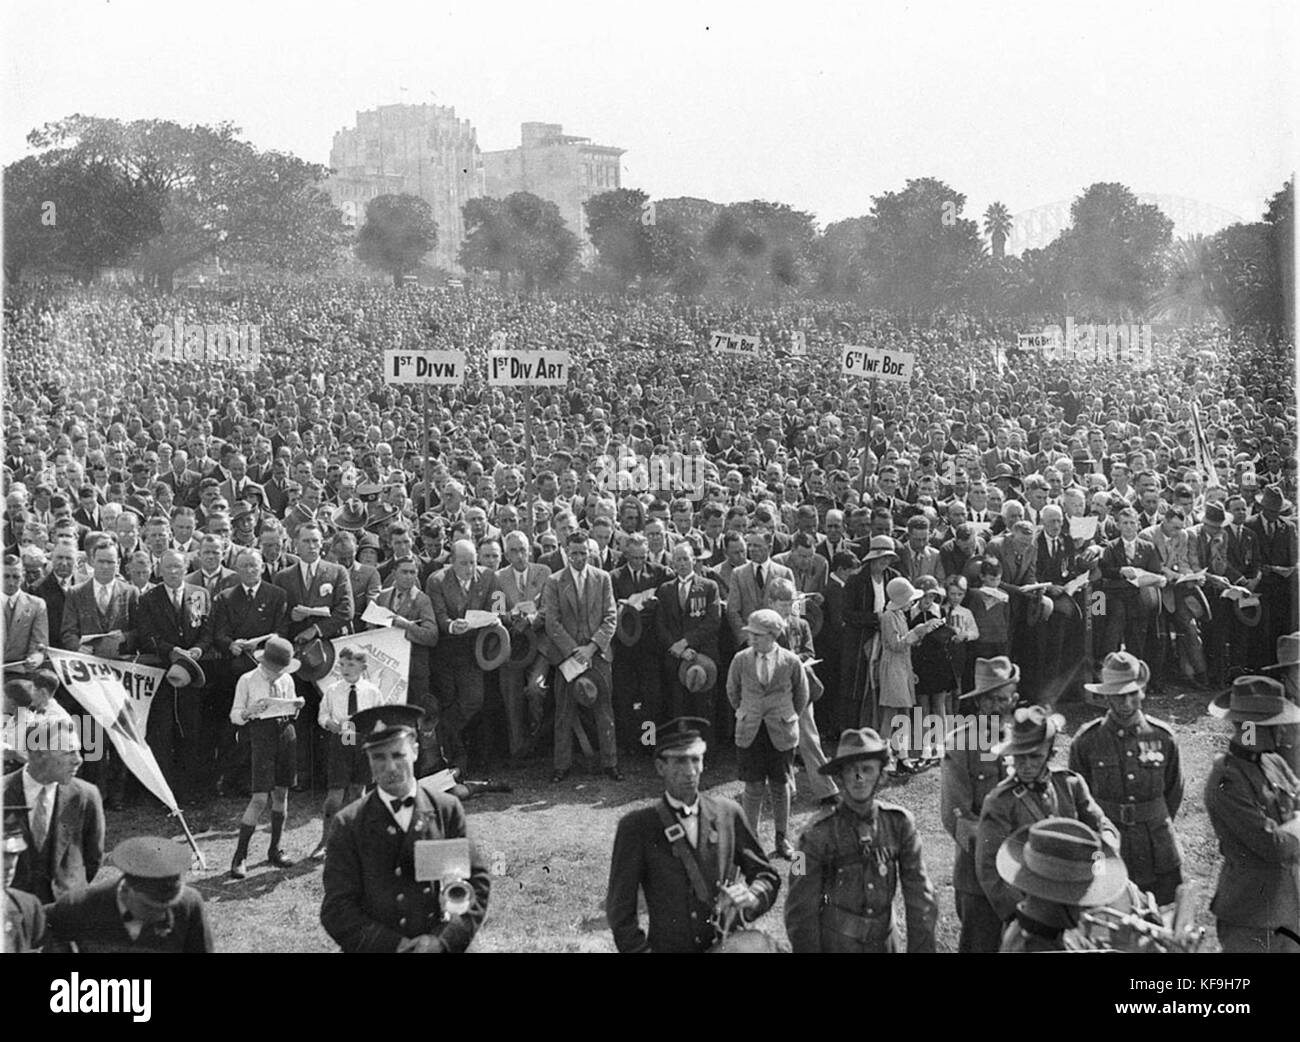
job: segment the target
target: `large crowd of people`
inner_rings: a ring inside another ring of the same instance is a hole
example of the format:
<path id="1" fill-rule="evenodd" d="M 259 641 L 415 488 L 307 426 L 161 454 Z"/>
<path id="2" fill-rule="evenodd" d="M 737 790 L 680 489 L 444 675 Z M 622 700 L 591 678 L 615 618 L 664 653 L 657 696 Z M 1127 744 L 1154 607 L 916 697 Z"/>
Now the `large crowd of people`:
<path id="1" fill-rule="evenodd" d="M 549 755 L 554 786 L 575 770 L 574 740 L 612 782 L 633 758 L 651 756 L 665 781 L 664 812 L 625 821 L 615 842 L 608 910 L 619 950 L 709 948 L 723 932 L 705 914 L 718 887 L 738 922 L 767 910 L 780 884 L 773 861 L 798 863 L 785 913 L 795 950 L 896 950 L 892 893 L 905 893 L 908 951 L 934 950 L 935 904 L 908 809 L 875 797 L 882 777 L 943 765 L 944 823 L 958 845 L 954 873 L 963 951 L 1052 947 L 1079 933 L 1079 909 L 1128 895 L 1134 936 L 1142 907 L 1173 904 L 1181 877 L 1174 824 L 1184 784 L 1172 729 L 1140 711 L 1143 693 L 1174 689 L 1217 699 L 1238 728 L 1210 810 L 1232 865 L 1259 847 L 1240 834 L 1250 783 L 1226 793 L 1223 777 L 1262 768 L 1289 798 L 1249 818 L 1278 848 L 1277 899 L 1248 902 L 1223 887 L 1257 885 L 1258 876 L 1225 872 L 1215 906 L 1223 946 L 1295 950 L 1297 861 L 1295 768 L 1297 489 L 1293 348 L 1212 327 L 1157 331 L 1148 367 L 1014 350 L 1016 329 L 961 315 L 912 324 L 844 302 L 802 300 L 762 307 L 647 297 L 556 297 L 318 282 L 162 294 L 120 287 L 18 286 L 5 303 L 5 759 L 23 815 L 18 885 L 52 907 L 94 878 L 104 847 L 103 815 L 145 795 L 109 750 L 77 780 L 27 733 L 86 734 L 61 718 L 87 714 L 46 665 L 47 648 L 154 664 L 168 671 L 148 715 L 147 741 L 182 805 L 248 796 L 230 876 L 243 879 L 252 839 L 269 808 L 271 865 L 293 863 L 280 838 L 293 790 L 324 791 L 325 927 L 346 950 L 464 950 L 485 913 L 489 885 L 476 862 L 469 909 L 449 927 L 404 926 L 354 893 L 372 867 L 349 796 L 373 779 L 404 832 L 413 814 L 438 836 L 465 835 L 456 796 L 429 796 L 413 779 L 438 776 L 454 794 Z M 374 625 L 376 605 L 410 642 L 409 719 L 371 719 L 387 708 L 362 655 L 340 655 L 342 681 L 322 692 L 328 642 Z M 178 323 L 257 325 L 262 356 L 254 365 L 155 358 L 153 329 Z M 569 385 L 518 390 L 487 385 L 486 353 L 499 347 L 570 351 Z M 383 350 L 464 350 L 467 382 L 431 393 L 383 382 Z M 35 856 L 49 841 L 45 786 L 75 785 L 85 809 L 84 855 L 65 865 Z M 1033 874 L 1031 852 L 1054 845 L 1106 852 L 1105 898 Z M 872 383 L 841 373 L 839 348 L 853 343 L 915 355 L 911 381 Z M 742 804 L 700 804 L 699 775 L 707 747 L 735 746 Z M 1060 704 L 1088 697 L 1108 709 L 1071 747 L 1069 772 L 1048 767 Z M 800 838 L 788 833 L 798 762 L 824 810 Z M 156 869 L 168 894 L 185 895 L 166 856 L 127 850 L 138 892 Z M 688 865 L 720 832 L 747 885 Z M 758 358 L 709 352 L 716 331 L 758 335 Z M 673 881 L 649 880 L 643 849 L 658 843 Z M 765 800 L 774 818 L 769 854 L 757 840 Z M 649 934 L 637 924 L 637 887 L 650 903 Z"/>

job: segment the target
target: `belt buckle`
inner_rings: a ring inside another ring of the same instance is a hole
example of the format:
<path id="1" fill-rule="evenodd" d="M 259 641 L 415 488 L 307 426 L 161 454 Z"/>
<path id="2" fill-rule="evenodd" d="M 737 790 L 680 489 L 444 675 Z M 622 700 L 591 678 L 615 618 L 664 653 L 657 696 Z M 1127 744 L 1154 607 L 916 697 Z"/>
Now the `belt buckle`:
<path id="1" fill-rule="evenodd" d="M 686 837 L 686 833 L 681 823 L 676 822 L 664 829 L 664 834 L 666 838 L 670 843 L 674 843 Z"/>
<path id="2" fill-rule="evenodd" d="M 1130 804 L 1122 804 L 1120 807 L 1120 823 L 1126 825 L 1132 825 L 1136 824 L 1136 820 L 1135 813 L 1136 809 L 1134 805 Z"/>

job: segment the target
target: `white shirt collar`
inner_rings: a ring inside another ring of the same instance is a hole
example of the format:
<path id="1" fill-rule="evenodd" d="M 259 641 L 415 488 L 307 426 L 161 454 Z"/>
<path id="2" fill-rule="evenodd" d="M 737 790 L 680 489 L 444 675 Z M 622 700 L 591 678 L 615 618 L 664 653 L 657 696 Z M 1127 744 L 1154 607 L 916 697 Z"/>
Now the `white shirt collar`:
<path id="1" fill-rule="evenodd" d="M 581 571 L 576 570 L 570 566 L 569 568 L 575 583 L 580 586 L 583 584 L 588 570 L 585 568 Z"/>
<path id="2" fill-rule="evenodd" d="M 24 794 L 27 805 L 31 809 L 29 813 L 35 813 L 38 798 L 48 790 L 54 790 L 57 786 L 57 782 L 51 782 L 43 784 L 35 781 L 25 766 L 22 772 L 22 781 Z M 53 809 L 52 802 L 47 808 L 51 813 Z M 52 791 L 48 794 L 52 797 L 54 793 Z"/>
<path id="3" fill-rule="evenodd" d="M 697 815 L 699 811 L 700 805 L 698 793 L 694 803 L 688 805 L 665 792 L 665 798 L 669 806 L 688 815 Z"/>

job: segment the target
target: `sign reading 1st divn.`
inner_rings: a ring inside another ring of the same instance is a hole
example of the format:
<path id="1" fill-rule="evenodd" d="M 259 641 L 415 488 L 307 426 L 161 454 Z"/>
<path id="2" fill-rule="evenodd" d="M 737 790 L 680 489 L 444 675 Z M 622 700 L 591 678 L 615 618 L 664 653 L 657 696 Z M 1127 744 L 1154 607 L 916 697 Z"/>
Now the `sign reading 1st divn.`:
<path id="1" fill-rule="evenodd" d="M 418 351 L 384 350 L 384 380 L 386 384 L 456 386 L 463 385 L 465 379 L 466 357 L 463 351 Z"/>
<path id="2" fill-rule="evenodd" d="M 915 354 L 905 352 L 856 346 L 846 346 L 841 350 L 842 373 L 848 375 L 900 382 L 910 382 L 914 371 Z"/>

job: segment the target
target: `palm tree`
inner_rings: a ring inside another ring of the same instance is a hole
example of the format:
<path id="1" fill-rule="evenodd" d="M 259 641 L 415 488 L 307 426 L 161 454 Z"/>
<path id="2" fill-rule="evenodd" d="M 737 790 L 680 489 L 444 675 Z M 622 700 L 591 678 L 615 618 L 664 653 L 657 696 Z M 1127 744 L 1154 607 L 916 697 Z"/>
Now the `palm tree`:
<path id="1" fill-rule="evenodd" d="M 999 202 L 993 202 L 986 210 L 984 216 L 984 232 L 990 237 L 992 245 L 993 259 L 999 262 L 1005 258 L 1005 243 L 1012 226 L 1011 216 L 1006 206 Z"/>
<path id="2" fill-rule="evenodd" d="M 1147 311 L 1151 321 L 1181 324 L 1223 320 L 1222 291 L 1215 276 L 1215 267 L 1210 251 L 1211 240 L 1201 234 L 1172 242 L 1167 252 L 1167 278 Z"/>

